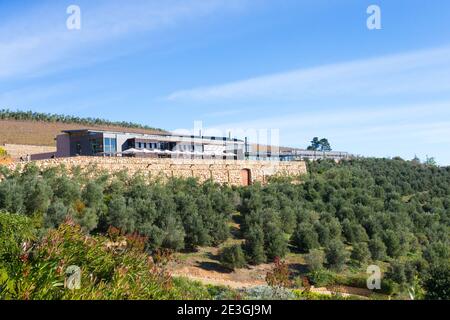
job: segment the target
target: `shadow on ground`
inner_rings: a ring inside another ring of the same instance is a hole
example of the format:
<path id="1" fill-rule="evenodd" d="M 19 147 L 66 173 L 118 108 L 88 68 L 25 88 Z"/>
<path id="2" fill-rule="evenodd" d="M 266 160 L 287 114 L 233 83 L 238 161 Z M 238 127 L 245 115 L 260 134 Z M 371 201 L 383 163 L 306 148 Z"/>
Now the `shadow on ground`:
<path id="1" fill-rule="evenodd" d="M 219 259 L 219 255 L 209 252 L 205 254 L 207 258 L 213 261 L 197 261 L 196 266 L 204 270 L 209 271 L 213 271 L 221 273 L 232 273 L 232 270 L 229 269 L 222 266 Z"/>
<path id="2" fill-rule="evenodd" d="M 232 273 L 233 271 L 227 268 L 223 267 L 220 263 L 216 262 L 210 262 L 205 261 L 201 262 L 198 262 L 196 266 L 204 270 L 209 271 L 213 271 L 226 274 Z"/>
<path id="3" fill-rule="evenodd" d="M 289 268 L 292 277 L 302 276 L 308 273 L 309 269 L 308 271 L 307 265 L 298 263 L 291 263 L 290 265 L 289 263 Z"/>

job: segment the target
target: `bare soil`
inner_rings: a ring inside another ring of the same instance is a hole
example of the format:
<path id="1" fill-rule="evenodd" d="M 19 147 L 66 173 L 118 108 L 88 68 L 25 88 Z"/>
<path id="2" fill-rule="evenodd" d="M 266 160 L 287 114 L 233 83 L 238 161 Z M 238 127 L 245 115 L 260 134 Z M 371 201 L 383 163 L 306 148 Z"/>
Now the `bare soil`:
<path id="1" fill-rule="evenodd" d="M 0 165 L 7 165 L 11 163 L 12 163 L 12 159 L 8 157 L 0 157 Z"/>
<path id="2" fill-rule="evenodd" d="M 207 284 L 228 286 L 232 288 L 248 288 L 266 284 L 265 277 L 267 273 L 272 268 L 272 264 L 264 264 L 257 266 L 251 266 L 247 268 L 239 269 L 231 271 L 221 266 L 218 260 L 218 248 L 209 247 L 199 249 L 199 251 L 194 253 L 185 253 L 177 254 L 174 262 L 170 267 L 170 272 L 175 276 L 181 276 Z"/>
<path id="3" fill-rule="evenodd" d="M 177 276 L 184 277 L 201 282 L 205 284 L 227 286 L 234 289 L 250 288 L 267 284 L 265 280 L 267 273 L 272 270 L 274 264 L 263 264 L 235 270 L 231 271 L 221 266 L 218 257 L 219 248 L 211 247 L 200 248 L 196 253 L 180 253 L 176 254 L 174 262 L 169 266 L 169 270 L 173 276 Z M 361 298 L 369 297 L 372 293 L 370 290 L 362 288 L 355 288 L 341 285 L 327 288 L 319 288 L 311 287 L 309 291 L 329 295 L 338 293 L 343 296 L 357 296 Z M 304 274 L 306 267 L 301 256 L 295 254 L 291 254 L 286 257 L 285 261 L 288 265 L 293 275 L 297 275 Z"/>

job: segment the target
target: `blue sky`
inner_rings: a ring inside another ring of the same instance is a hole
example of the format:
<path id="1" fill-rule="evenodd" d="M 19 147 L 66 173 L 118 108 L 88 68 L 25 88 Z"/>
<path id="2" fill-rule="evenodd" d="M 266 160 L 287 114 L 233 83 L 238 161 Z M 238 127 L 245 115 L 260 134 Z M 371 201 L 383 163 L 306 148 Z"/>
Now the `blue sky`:
<path id="1" fill-rule="evenodd" d="M 247 130 L 278 129 L 282 145 L 306 147 L 313 136 L 327 137 L 335 149 L 368 156 L 401 156 L 405 158 L 433 156 L 442 164 L 450 164 L 450 2 L 445 0 L 428 1 L 422 0 L 273 0 L 211 0 L 159 1 L 145 0 L 51 1 L 0 1 L 0 107 L 131 121 L 168 129 L 192 129 L 195 121 L 202 121 L 204 130 L 226 134 L 229 130 L 241 138 Z M 368 30 L 366 8 L 372 4 L 380 5 L 383 30 Z M 81 30 L 66 30 L 67 8 L 71 3 L 81 7 Z"/>

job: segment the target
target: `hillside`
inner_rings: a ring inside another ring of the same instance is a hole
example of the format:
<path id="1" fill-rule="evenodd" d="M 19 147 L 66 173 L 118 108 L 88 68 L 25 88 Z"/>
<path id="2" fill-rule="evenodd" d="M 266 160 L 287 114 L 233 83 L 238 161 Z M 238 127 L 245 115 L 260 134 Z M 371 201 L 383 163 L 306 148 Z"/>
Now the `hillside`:
<path id="1" fill-rule="evenodd" d="M 333 293 L 336 285 L 353 291 L 367 288 L 367 266 L 372 265 L 378 266 L 383 275 L 380 289 L 370 294 L 369 298 L 410 299 L 410 288 L 414 289 L 416 299 L 449 299 L 450 264 L 450 168 L 442 168 L 399 159 L 359 159 L 337 163 L 330 161 L 308 162 L 308 174 L 300 177 L 275 177 L 264 185 L 257 184 L 247 187 L 234 187 L 189 179 L 172 178 L 166 181 L 155 179 L 150 183 L 143 177 L 124 174 L 108 176 L 94 167 L 84 170 L 71 172 L 65 166 L 40 170 L 32 163 L 19 173 L 5 169 L 0 170 L 0 210 L 33 218 L 39 236 L 48 230 L 57 229 L 69 218 L 92 236 L 106 235 L 112 226 L 125 234 L 142 236 L 148 253 L 155 255 L 161 250 L 175 251 L 175 266 L 170 270 L 172 274 L 202 281 L 208 284 L 226 284 L 235 288 L 268 283 L 268 268 L 277 266 L 280 258 L 285 261 L 279 265 L 284 287 L 290 290 L 301 290 L 312 285 Z"/>
<path id="2" fill-rule="evenodd" d="M 155 129 L 150 129 L 130 128 L 121 126 L 101 125 L 87 125 L 75 123 L 49 122 L 43 121 L 21 120 L 0 120 L 0 145 L 7 144 L 19 144 L 30 145 L 51 146 L 55 146 L 55 137 L 64 130 L 70 130 L 83 128 L 103 130 L 122 131 L 137 133 L 144 133 L 148 134 L 164 132 L 163 130 Z"/>
<path id="3" fill-rule="evenodd" d="M 124 131 L 134 133 L 150 134 L 159 133 L 167 133 L 168 131 L 161 129 L 135 123 L 123 122 L 116 122 L 104 119 L 92 118 L 81 118 L 73 116 L 65 115 L 41 113 L 28 111 L 13 111 L 6 109 L 0 109 L 0 145 L 10 144 L 13 145 L 26 145 L 56 147 L 55 138 L 63 130 L 86 129 L 91 129 L 117 131 Z M 263 152 L 267 151 L 268 146 L 260 144 L 260 145 L 252 143 L 250 148 L 255 151 Z M 279 147 L 280 151 L 300 150 L 299 149 L 284 147 Z"/>

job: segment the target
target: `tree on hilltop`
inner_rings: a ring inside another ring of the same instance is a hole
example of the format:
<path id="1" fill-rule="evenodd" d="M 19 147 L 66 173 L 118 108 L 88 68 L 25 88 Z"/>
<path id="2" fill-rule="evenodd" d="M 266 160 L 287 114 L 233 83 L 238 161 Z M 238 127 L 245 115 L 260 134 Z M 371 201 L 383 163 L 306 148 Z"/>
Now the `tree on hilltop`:
<path id="1" fill-rule="evenodd" d="M 312 145 L 308 146 L 307 150 L 312 151 L 322 151 L 320 152 L 332 151 L 332 149 L 328 139 L 324 138 L 320 139 L 318 137 L 314 137 L 311 142 L 311 144 Z"/>

